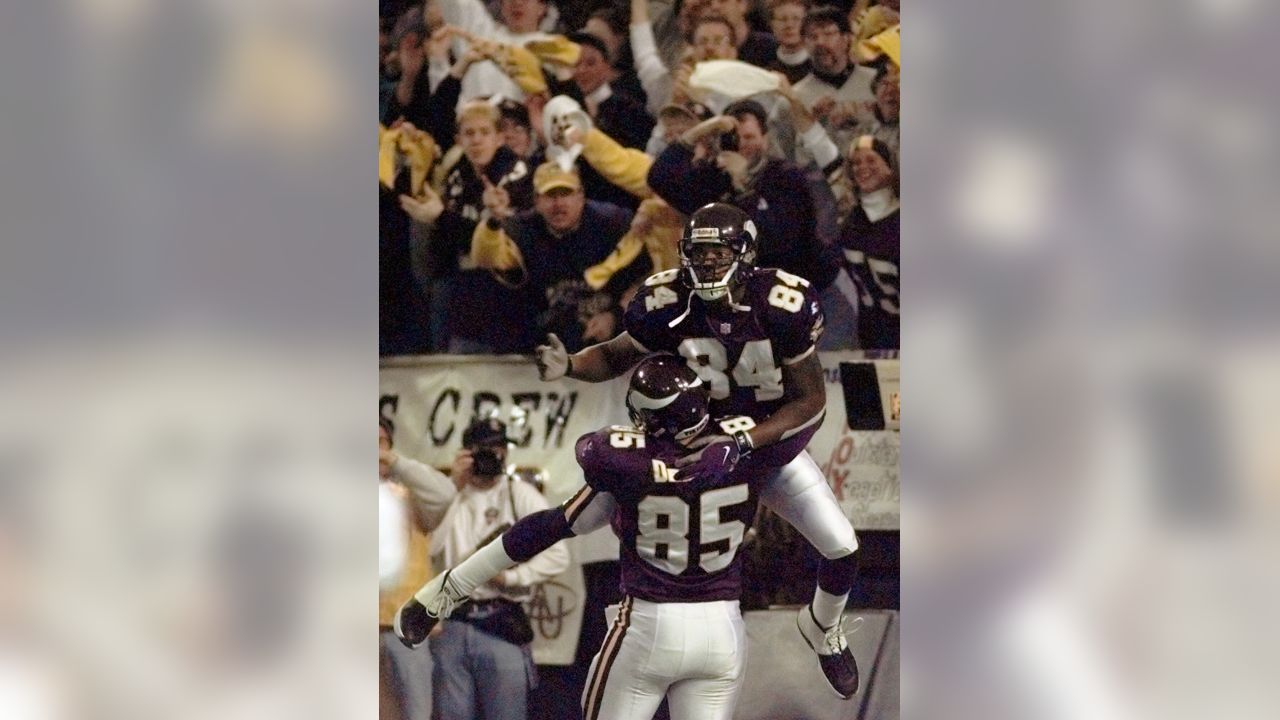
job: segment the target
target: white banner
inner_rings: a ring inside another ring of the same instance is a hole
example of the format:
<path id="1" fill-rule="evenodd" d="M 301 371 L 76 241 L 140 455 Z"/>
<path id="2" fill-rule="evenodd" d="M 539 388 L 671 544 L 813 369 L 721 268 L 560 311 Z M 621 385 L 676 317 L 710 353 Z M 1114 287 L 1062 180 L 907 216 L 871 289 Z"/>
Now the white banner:
<path id="1" fill-rule="evenodd" d="M 585 589 L 580 561 L 574 553 L 569 567 L 562 573 L 552 579 L 534 586 L 532 599 L 524 604 L 534 632 L 532 651 L 535 662 L 541 665 L 568 665 L 573 664 L 580 634 L 585 602 Z"/>
<path id="2" fill-rule="evenodd" d="M 385 360 L 380 372 L 379 414 L 393 422 L 396 451 L 447 471 L 459 447 L 462 432 L 473 417 L 494 412 L 506 422 L 514 443 L 507 460 L 526 476 L 537 475 L 551 504 L 566 500 L 583 482 L 572 451 L 578 437 L 606 425 L 627 422 L 624 397 L 628 376 L 597 384 L 571 380 L 542 383 L 531 360 L 523 357 L 423 357 Z M 827 418 L 808 449 L 823 469 L 839 502 L 857 529 L 895 530 L 899 528 L 899 365 L 897 360 L 865 360 L 857 353 L 825 353 L 820 356 L 826 374 Z M 543 664 L 571 664 L 577 641 L 583 599 L 581 574 L 577 565 L 547 585 L 529 608 L 536 628 L 535 657 Z M 874 365 L 872 385 L 877 386 L 885 430 L 849 430 L 842 365 Z M 617 541 L 607 529 L 570 542 L 576 564 L 617 558 Z"/>
<path id="3" fill-rule="evenodd" d="M 821 468 L 842 508 L 857 530 L 898 530 L 900 526 L 899 439 L 900 416 L 899 360 L 855 361 L 859 363 L 874 363 L 886 431 L 850 430 L 846 419 L 844 389 L 841 382 L 840 364 L 852 362 L 843 352 L 822 356 L 823 365 L 827 375 L 828 415 L 823 427 L 810 443 L 808 450 Z"/>

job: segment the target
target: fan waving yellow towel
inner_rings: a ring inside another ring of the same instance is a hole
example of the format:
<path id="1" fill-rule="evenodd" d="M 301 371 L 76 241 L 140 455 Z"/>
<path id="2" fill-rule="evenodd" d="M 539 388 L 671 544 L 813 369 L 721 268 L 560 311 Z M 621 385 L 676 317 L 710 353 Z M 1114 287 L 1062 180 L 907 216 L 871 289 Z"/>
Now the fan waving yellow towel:
<path id="1" fill-rule="evenodd" d="M 415 198 L 421 198 L 424 194 L 423 189 L 432 165 L 439 156 L 439 147 L 430 135 L 406 123 L 390 129 L 379 124 L 378 178 L 381 184 L 390 189 L 394 188 L 397 171 L 397 155 L 405 156 L 410 172 L 410 194 Z"/>

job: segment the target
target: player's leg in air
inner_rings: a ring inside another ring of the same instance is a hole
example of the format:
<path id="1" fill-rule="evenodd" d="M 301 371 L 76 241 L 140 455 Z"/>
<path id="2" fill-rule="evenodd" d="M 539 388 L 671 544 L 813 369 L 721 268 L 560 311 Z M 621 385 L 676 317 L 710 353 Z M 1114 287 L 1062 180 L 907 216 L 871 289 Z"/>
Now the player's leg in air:
<path id="1" fill-rule="evenodd" d="M 611 495 L 584 487 L 562 505 L 531 514 L 519 520 L 508 530 L 457 565 L 438 575 L 426 584 L 397 611 L 394 621 L 394 631 L 404 645 L 413 649 L 423 643 L 437 623 L 467 601 L 474 590 L 503 571 L 528 560 L 559 541 L 573 536 L 586 534 L 607 525 L 616 503 Z"/>
<path id="2" fill-rule="evenodd" d="M 855 575 L 857 541 L 852 526 L 838 504 L 821 470 L 806 450 L 778 471 L 777 475 L 766 483 L 761 493 L 760 501 L 798 530 L 822 556 L 814 598 L 798 613 L 797 624 L 804 639 L 818 655 L 820 665 L 829 684 L 838 695 L 847 698 L 855 694 L 859 686 L 859 673 L 841 621 Z"/>

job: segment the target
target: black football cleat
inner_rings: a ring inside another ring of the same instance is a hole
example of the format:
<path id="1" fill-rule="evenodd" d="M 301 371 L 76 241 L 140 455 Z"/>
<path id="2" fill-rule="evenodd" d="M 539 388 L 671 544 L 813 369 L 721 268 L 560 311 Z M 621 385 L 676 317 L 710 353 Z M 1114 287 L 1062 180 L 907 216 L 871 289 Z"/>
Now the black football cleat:
<path id="1" fill-rule="evenodd" d="M 414 649 L 424 642 L 441 618 L 448 617 L 454 609 L 466 602 L 468 598 L 460 593 L 449 581 L 451 569 L 430 581 L 399 608 L 394 619 L 394 631 L 398 639 L 408 648 Z"/>
<path id="2" fill-rule="evenodd" d="M 424 606 L 411 596 L 398 610 L 394 618 L 394 632 L 402 644 L 411 649 L 415 649 L 425 641 L 439 620 L 428 615 Z"/>
<path id="3" fill-rule="evenodd" d="M 817 621 L 813 614 L 811 605 L 806 605 L 797 615 L 797 626 L 802 636 L 811 649 L 818 655 L 820 666 L 827 682 L 836 694 L 845 699 L 852 697 L 859 688 L 859 673 L 856 661 L 845 637 L 844 630 L 839 623 L 830 628 L 824 628 Z"/>

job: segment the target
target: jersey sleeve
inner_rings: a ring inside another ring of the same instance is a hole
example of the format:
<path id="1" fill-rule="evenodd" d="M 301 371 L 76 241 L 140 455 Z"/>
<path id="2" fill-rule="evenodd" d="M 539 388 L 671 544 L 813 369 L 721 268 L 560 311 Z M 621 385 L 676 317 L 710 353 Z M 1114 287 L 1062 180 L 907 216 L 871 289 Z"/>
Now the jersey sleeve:
<path id="1" fill-rule="evenodd" d="M 575 448 L 576 459 L 584 474 L 587 485 L 598 490 L 606 490 L 597 484 L 601 477 L 607 475 L 607 457 L 603 451 L 607 444 L 607 439 L 602 437 L 604 431 L 596 431 L 581 436 L 576 443 Z"/>
<path id="2" fill-rule="evenodd" d="M 586 484 L 594 490 L 625 496 L 628 486 L 626 479 L 649 472 L 650 460 L 644 449 L 644 435 L 635 429 L 620 427 L 610 427 L 584 435 L 577 442 L 575 449 L 576 460 L 583 471 Z"/>
<path id="3" fill-rule="evenodd" d="M 584 486 L 562 505 L 562 515 L 569 533 L 573 535 L 584 535 L 609 525 L 617 504 L 612 494 L 599 491 L 589 486 Z"/>
<path id="4" fill-rule="evenodd" d="M 650 276 L 635 295 L 625 311 L 623 321 L 624 327 L 631 337 L 645 352 L 678 352 L 678 342 L 668 323 L 684 312 L 686 300 L 676 282 L 679 269 L 672 269 Z"/>
<path id="5" fill-rule="evenodd" d="M 806 279 L 781 271 L 775 271 L 773 281 L 767 290 L 764 315 L 776 349 L 784 364 L 790 365 L 806 358 L 816 350 L 816 345 L 824 330 L 824 317 L 816 291 Z"/>
<path id="6" fill-rule="evenodd" d="M 610 443 L 609 430 L 605 429 L 583 435 L 577 442 L 575 449 L 576 459 L 583 471 L 586 484 L 593 489 L 602 492 L 611 492 L 615 490 L 618 462 Z"/>

